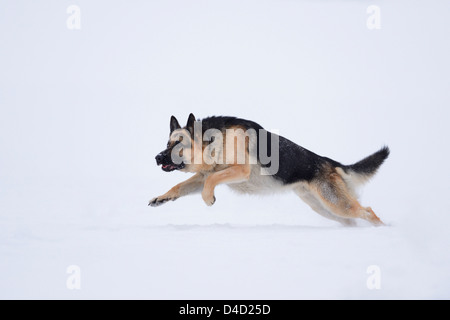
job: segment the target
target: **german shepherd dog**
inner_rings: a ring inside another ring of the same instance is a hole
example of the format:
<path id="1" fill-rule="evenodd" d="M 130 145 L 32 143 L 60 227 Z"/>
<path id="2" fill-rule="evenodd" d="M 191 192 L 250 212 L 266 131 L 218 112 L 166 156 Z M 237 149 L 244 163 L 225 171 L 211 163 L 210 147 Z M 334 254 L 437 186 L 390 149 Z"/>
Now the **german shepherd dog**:
<path id="1" fill-rule="evenodd" d="M 369 180 L 389 155 L 389 148 L 385 146 L 375 153 L 352 165 L 344 165 L 326 157 L 320 156 L 298 145 L 283 137 L 265 130 L 255 122 L 234 117 L 215 116 L 198 120 L 190 113 L 186 126 L 182 128 L 173 115 L 170 120 L 170 136 L 167 148 L 156 156 L 157 166 L 161 165 L 163 171 L 170 172 L 176 170 L 195 173 L 191 178 L 178 184 L 162 195 L 151 199 L 148 205 L 155 207 L 193 193 L 201 192 L 203 200 L 210 207 L 216 200 L 214 193 L 215 187 L 221 184 L 226 184 L 232 189 L 241 193 L 258 194 L 287 190 L 292 190 L 315 211 L 321 215 L 347 226 L 355 225 L 357 218 L 365 219 L 374 225 L 384 225 L 370 207 L 364 207 L 357 201 L 356 188 Z M 215 135 L 204 138 L 211 129 L 215 129 Z M 249 131 L 256 133 L 256 139 L 250 139 Z M 257 155 L 252 161 L 250 150 L 256 151 Z M 237 141 L 241 138 L 243 148 L 238 148 Z M 206 152 L 213 143 L 215 148 Z"/>

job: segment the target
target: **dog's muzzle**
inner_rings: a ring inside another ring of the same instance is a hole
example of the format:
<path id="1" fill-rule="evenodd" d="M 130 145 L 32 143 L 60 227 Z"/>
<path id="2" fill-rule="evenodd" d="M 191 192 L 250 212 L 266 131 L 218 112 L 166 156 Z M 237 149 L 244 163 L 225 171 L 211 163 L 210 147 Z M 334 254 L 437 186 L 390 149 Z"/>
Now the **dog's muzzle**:
<path id="1" fill-rule="evenodd" d="M 185 165 L 183 162 L 179 164 L 174 164 L 168 156 L 162 152 L 155 157 L 156 162 L 158 166 L 161 165 L 163 171 L 170 172 L 176 170 L 182 169 L 186 166 Z"/>
<path id="2" fill-rule="evenodd" d="M 159 154 L 155 157 L 156 161 L 156 162 L 158 166 L 162 164 L 163 159 L 163 155 L 161 154 Z"/>

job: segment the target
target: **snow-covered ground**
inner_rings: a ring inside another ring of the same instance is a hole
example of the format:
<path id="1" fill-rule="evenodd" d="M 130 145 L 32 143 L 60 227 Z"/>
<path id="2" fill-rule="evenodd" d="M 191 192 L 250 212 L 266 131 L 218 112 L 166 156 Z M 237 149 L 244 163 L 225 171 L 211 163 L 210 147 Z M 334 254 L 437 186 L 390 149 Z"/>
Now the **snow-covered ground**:
<path id="1" fill-rule="evenodd" d="M 217 191 L 218 202 L 210 209 L 205 209 L 199 196 L 183 199 L 156 209 L 146 207 L 145 199 L 149 190 L 158 191 L 144 182 L 138 183 L 105 181 L 98 186 L 83 183 L 71 188 L 32 184 L 40 187 L 11 189 L 7 202 L 2 196 L 1 243 L 1 298 L 120 298 L 253 299 L 342 298 L 448 298 L 450 281 L 448 272 L 449 262 L 447 225 L 432 225 L 428 219 L 421 220 L 421 213 L 411 209 L 409 218 L 392 221 L 396 214 L 388 210 L 379 213 L 390 226 L 375 228 L 364 225 L 357 228 L 343 228 L 316 215 L 294 196 L 286 195 L 261 199 L 249 197 L 239 198 L 222 188 Z M 70 276 L 65 270 L 72 265 L 79 266 L 81 290 L 69 290 L 65 283 Z M 380 269 L 380 289 L 369 290 L 367 283 L 370 276 L 366 269 L 374 265 Z"/>
<path id="2" fill-rule="evenodd" d="M 133 4 L 116 1 L 3 1 L 0 7 L 0 298 L 45 298 L 244 299 L 357 298 L 369 299 L 450 298 L 450 207 L 447 164 L 450 154 L 447 143 L 450 95 L 449 7 L 447 1 L 379 1 L 381 30 L 369 30 L 366 25 L 370 1 L 137 1 Z M 146 202 L 189 176 L 182 173 L 164 173 L 155 165 L 154 156 L 165 147 L 172 113 L 183 122 L 191 111 L 198 117 L 219 114 L 249 118 L 315 152 L 345 163 L 356 162 L 386 143 L 393 152 L 374 179 L 361 192 L 361 203 L 371 207 L 388 226 L 376 228 L 361 222 L 358 228 L 344 228 L 317 215 L 293 193 L 256 197 L 236 195 L 223 186 L 216 189 L 217 202 L 209 209 L 197 195 L 151 209 Z M 81 11 L 81 30 L 69 30 L 65 22 L 71 15 L 65 11 L 74 3 Z M 68 282 L 74 275 L 81 289 L 69 289 Z M 76 273 L 66 273 L 69 266 L 78 266 Z"/>

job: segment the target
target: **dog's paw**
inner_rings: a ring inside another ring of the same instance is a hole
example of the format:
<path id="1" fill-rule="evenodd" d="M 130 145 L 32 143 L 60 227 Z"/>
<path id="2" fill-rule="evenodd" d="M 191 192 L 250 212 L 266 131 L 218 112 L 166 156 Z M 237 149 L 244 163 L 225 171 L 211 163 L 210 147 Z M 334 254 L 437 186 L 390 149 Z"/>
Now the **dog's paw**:
<path id="1" fill-rule="evenodd" d="M 156 197 L 149 201 L 148 206 L 156 207 L 161 205 L 169 201 L 170 200 L 175 200 L 175 199 L 160 197 Z"/>
<path id="2" fill-rule="evenodd" d="M 214 195 L 215 194 L 210 195 L 204 194 L 202 192 L 202 197 L 204 201 L 207 204 L 205 205 L 211 206 L 215 203 L 216 199 Z"/>

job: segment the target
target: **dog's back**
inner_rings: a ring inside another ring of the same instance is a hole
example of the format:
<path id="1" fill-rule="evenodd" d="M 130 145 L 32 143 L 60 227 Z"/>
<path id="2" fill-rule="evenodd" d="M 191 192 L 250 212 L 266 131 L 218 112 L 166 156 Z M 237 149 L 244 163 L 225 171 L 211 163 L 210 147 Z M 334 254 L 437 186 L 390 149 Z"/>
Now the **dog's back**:
<path id="1" fill-rule="evenodd" d="M 171 132 L 180 132 L 191 137 L 192 145 L 201 145 L 200 151 L 202 152 L 200 164 L 191 165 L 191 160 L 176 165 L 167 158 L 176 144 L 176 141 L 169 141 L 168 148 L 156 157 L 157 163 L 162 165 L 163 170 L 168 171 L 178 170 L 197 173 L 195 176 L 169 190 L 165 195 L 152 199 L 149 204 L 155 207 L 169 200 L 174 200 L 186 194 L 201 191 L 203 199 L 207 205 L 215 204 L 214 188 L 220 184 L 226 184 L 238 192 L 250 194 L 292 190 L 306 202 L 313 210 L 326 217 L 348 225 L 354 224 L 354 218 L 366 219 L 376 225 L 383 224 L 370 207 L 362 207 L 357 200 L 355 188 L 369 180 L 377 171 L 389 154 L 389 149 L 385 147 L 353 165 L 344 165 L 332 159 L 318 155 L 281 136 L 269 132 L 256 122 L 234 117 L 209 117 L 199 121 L 191 114 L 185 127 L 181 128 L 176 119 L 172 116 L 170 126 Z M 235 144 L 235 138 L 242 140 L 245 148 L 239 149 Z M 219 134 L 205 139 L 210 129 Z M 205 153 L 210 145 L 215 145 L 211 154 Z M 231 151 L 233 155 L 230 162 L 222 160 L 229 160 L 227 153 Z M 202 128 L 200 132 L 195 133 L 198 127 Z M 252 158 L 253 150 L 257 155 Z M 245 159 L 239 163 L 239 158 Z M 220 144 L 216 138 L 220 138 Z"/>

